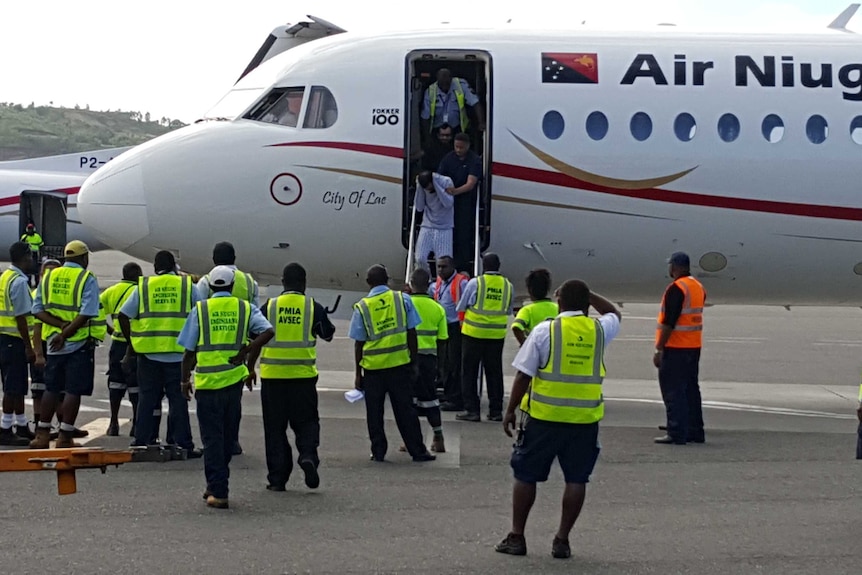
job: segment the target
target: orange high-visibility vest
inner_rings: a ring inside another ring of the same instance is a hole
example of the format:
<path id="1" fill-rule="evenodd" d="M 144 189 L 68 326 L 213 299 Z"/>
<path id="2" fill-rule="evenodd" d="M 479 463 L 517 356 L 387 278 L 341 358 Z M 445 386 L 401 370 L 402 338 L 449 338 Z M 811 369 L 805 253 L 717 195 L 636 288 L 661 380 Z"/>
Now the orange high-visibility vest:
<path id="1" fill-rule="evenodd" d="M 691 276 L 684 276 L 672 282 L 683 292 L 684 298 L 681 314 L 666 344 L 667 348 L 685 348 L 690 349 L 702 347 L 703 311 L 706 296 L 706 292 L 701 283 Z M 656 334 L 656 344 L 659 340 L 665 317 L 665 302 L 663 297 L 661 309 L 659 313 Z"/>

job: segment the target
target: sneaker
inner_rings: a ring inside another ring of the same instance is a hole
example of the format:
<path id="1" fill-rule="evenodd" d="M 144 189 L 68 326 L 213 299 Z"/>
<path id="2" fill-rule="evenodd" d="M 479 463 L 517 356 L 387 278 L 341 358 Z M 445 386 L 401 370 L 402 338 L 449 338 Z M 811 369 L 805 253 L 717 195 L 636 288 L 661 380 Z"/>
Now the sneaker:
<path id="1" fill-rule="evenodd" d="M 16 435 L 11 428 L 0 430 L 0 445 L 20 447 L 29 446 L 32 440 Z"/>
<path id="2" fill-rule="evenodd" d="M 311 459 L 304 459 L 298 463 L 305 474 L 305 485 L 311 489 L 315 489 L 320 485 L 320 480 L 316 465 Z"/>
<path id="3" fill-rule="evenodd" d="M 377 456 L 372 453 L 369 457 L 370 461 L 379 462 L 384 462 L 385 460 L 385 456 Z"/>
<path id="4" fill-rule="evenodd" d="M 31 440 L 35 439 L 35 435 L 30 429 L 28 425 L 23 426 L 17 426 L 15 432 L 16 436 L 27 439 L 27 440 Z"/>
<path id="5" fill-rule="evenodd" d="M 555 537 L 553 541 L 552 548 L 552 556 L 555 558 L 562 559 L 571 558 L 571 551 L 569 541 L 565 540 Z"/>
<path id="6" fill-rule="evenodd" d="M 218 498 L 213 495 L 209 495 L 206 500 L 206 504 L 207 506 L 219 509 L 229 509 L 229 502 L 228 498 Z"/>
<path id="7" fill-rule="evenodd" d="M 456 415 L 456 420 L 462 421 L 473 422 L 480 422 L 481 420 L 479 413 L 464 412 Z"/>
<path id="8" fill-rule="evenodd" d="M 510 532 L 502 541 L 495 546 L 495 551 L 500 553 L 519 556 L 523 556 L 527 554 L 526 542 L 523 535 L 516 535 Z"/>

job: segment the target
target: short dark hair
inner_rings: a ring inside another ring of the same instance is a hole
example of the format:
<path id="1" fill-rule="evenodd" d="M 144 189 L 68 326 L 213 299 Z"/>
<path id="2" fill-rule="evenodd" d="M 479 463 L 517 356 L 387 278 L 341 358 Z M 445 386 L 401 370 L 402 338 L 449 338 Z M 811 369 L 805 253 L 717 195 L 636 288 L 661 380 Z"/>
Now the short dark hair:
<path id="1" fill-rule="evenodd" d="M 389 280 L 388 273 L 385 267 L 381 264 L 376 264 L 367 269 L 366 276 L 366 280 L 368 284 L 372 286 L 387 285 Z"/>
<path id="2" fill-rule="evenodd" d="M 433 180 L 431 171 L 426 170 L 419 173 L 417 177 L 417 183 L 422 189 L 426 189 L 430 185 L 431 185 Z"/>
<path id="3" fill-rule="evenodd" d="M 26 242 L 18 241 L 11 244 L 9 250 L 10 260 L 12 263 L 27 259 L 32 259 L 32 252 L 30 246 Z"/>
<path id="4" fill-rule="evenodd" d="M 426 291 L 430 282 L 430 273 L 426 270 L 422 268 L 416 268 L 412 273 L 410 277 L 410 283 L 411 287 L 417 287 L 420 289 L 424 288 Z"/>
<path id="5" fill-rule="evenodd" d="M 144 274 L 139 264 L 135 262 L 129 262 L 124 265 L 122 269 L 122 273 L 123 279 L 129 281 L 136 280 Z"/>
<path id="6" fill-rule="evenodd" d="M 176 270 L 176 262 L 173 253 L 167 250 L 161 250 L 155 255 L 153 264 L 156 272 L 171 272 Z"/>
<path id="7" fill-rule="evenodd" d="M 230 242 L 222 241 L 215 244 L 213 251 L 212 257 L 214 265 L 235 265 L 236 256 L 234 247 Z"/>
<path id="8" fill-rule="evenodd" d="M 499 271 L 501 264 L 499 256 L 495 253 L 491 252 L 486 252 L 482 257 L 483 271 L 490 271 L 494 272 Z"/>
<path id="9" fill-rule="evenodd" d="M 295 262 L 293 262 L 286 265 L 283 270 L 282 279 L 282 283 L 285 285 L 298 285 L 306 283 L 306 271 L 303 266 Z"/>
<path id="10" fill-rule="evenodd" d="M 459 132 L 459 133 L 455 135 L 454 140 L 456 142 L 463 142 L 469 144 L 470 144 L 470 138 L 467 134 L 463 132 Z"/>
<path id="11" fill-rule="evenodd" d="M 526 278 L 526 287 L 531 297 L 538 299 L 546 299 L 551 287 L 551 275 L 549 270 L 542 268 L 530 270 Z"/>
<path id="12" fill-rule="evenodd" d="M 565 282 L 557 289 L 557 293 L 560 303 L 561 311 L 587 311 L 589 307 L 590 294 L 590 290 L 586 283 L 580 280 L 570 279 Z"/>

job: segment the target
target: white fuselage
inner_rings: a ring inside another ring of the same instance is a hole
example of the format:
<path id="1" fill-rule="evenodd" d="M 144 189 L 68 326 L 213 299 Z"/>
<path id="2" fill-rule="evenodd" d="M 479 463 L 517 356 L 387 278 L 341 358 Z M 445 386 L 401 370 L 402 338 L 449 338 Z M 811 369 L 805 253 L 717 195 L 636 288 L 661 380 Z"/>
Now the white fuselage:
<path id="1" fill-rule="evenodd" d="M 106 244 L 147 260 L 158 248 L 176 251 L 185 270 L 206 271 L 214 242 L 227 239 L 236 245 L 240 267 L 274 283 L 286 263 L 297 260 L 306 267 L 311 288 L 363 291 L 365 268 L 383 262 L 395 279 L 404 277 L 406 250 L 402 245 L 404 161 L 409 95 L 404 69 L 410 53 L 456 50 L 488 55 L 488 165 L 492 192 L 490 249 L 501 255 L 503 270 L 522 291 L 522 279 L 531 268 L 548 267 L 556 282 L 576 276 L 617 301 L 655 301 L 668 281 L 666 260 L 671 251 L 686 250 L 713 303 L 862 304 L 862 147 L 850 132 L 862 111 L 862 45 L 853 35 L 759 36 L 594 33 L 442 32 L 366 36 L 342 34 L 294 48 L 270 60 L 241 81 L 234 91 L 248 90 L 234 120 L 201 122 L 148 142 L 94 173 L 83 186 L 79 204 L 84 223 Z M 275 87 L 307 87 L 300 118 L 307 112 L 311 86 L 326 86 L 338 104 L 338 121 L 326 129 L 293 128 L 241 118 L 244 112 Z M 542 53 L 590 54 L 598 73 L 597 83 L 543 83 Z M 633 136 L 632 117 L 646 113 L 653 127 L 642 142 Z M 608 132 L 598 140 L 587 118 L 596 111 L 607 117 Z M 772 114 L 781 118 L 781 130 L 766 130 L 763 119 Z M 397 118 L 381 124 L 373 119 L 379 109 Z M 697 126 L 674 124 L 682 113 L 691 115 Z M 719 122 L 724 114 L 734 115 L 740 126 L 735 140 L 733 122 Z M 550 112 L 556 112 L 564 122 L 542 127 Z M 828 130 L 808 122 L 816 114 L 827 120 Z"/>

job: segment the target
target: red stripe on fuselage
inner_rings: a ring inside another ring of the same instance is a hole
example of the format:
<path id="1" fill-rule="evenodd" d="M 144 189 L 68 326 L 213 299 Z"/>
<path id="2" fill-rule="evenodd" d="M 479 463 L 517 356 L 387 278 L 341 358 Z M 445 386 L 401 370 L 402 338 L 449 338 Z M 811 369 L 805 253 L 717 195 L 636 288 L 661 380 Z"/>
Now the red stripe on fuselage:
<path id="1" fill-rule="evenodd" d="M 752 212 L 852 221 L 862 221 L 862 208 L 810 204 L 710 195 L 653 188 L 637 190 L 626 190 L 589 183 L 562 173 L 504 163 L 494 163 L 492 167 L 492 175 L 537 183 L 582 190 L 629 198 L 686 205 L 738 210 Z M 405 156 L 403 148 L 346 142 L 292 142 L 272 145 L 288 147 L 313 147 L 360 152 L 401 159 Z"/>
<path id="2" fill-rule="evenodd" d="M 52 190 L 44 190 L 44 192 L 61 193 L 68 195 L 73 195 L 78 193 L 81 187 L 71 187 L 69 188 L 58 189 Z M 10 197 L 0 198 L 0 207 L 5 206 L 11 205 L 15 205 L 20 203 L 20 196 L 12 196 Z M 38 193 L 38 190 L 33 192 Z"/>

